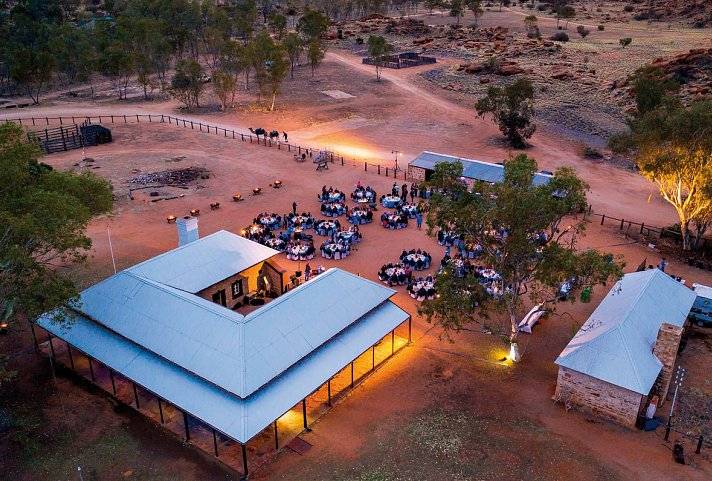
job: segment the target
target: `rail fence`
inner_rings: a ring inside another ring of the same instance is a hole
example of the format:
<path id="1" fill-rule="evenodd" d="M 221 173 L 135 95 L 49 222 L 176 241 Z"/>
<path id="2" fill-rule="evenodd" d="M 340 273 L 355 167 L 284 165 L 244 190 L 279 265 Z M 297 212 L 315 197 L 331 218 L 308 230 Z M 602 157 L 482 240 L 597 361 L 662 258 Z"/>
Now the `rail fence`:
<path id="1" fill-rule="evenodd" d="M 243 142 L 255 143 L 270 148 L 277 148 L 294 154 L 296 161 L 300 157 L 312 159 L 315 151 L 319 153 L 319 149 L 312 148 L 272 139 L 268 136 L 257 135 L 251 132 L 247 133 L 228 128 L 163 114 L 129 114 L 125 115 L 62 116 L 56 117 L 35 117 L 13 118 L 4 119 L 4 121 L 15 122 L 27 127 L 48 126 L 53 124 L 66 125 L 75 125 L 79 122 L 121 124 L 148 122 L 149 123 L 165 123 L 210 134 L 214 134 L 226 138 Z M 396 179 L 408 180 L 407 170 L 399 168 L 389 167 L 363 161 L 364 172 L 372 172 Z M 332 163 L 339 163 L 343 166 L 350 164 L 356 166 L 360 165 L 360 161 L 352 160 L 340 153 L 333 151 L 327 151 L 328 160 Z"/>

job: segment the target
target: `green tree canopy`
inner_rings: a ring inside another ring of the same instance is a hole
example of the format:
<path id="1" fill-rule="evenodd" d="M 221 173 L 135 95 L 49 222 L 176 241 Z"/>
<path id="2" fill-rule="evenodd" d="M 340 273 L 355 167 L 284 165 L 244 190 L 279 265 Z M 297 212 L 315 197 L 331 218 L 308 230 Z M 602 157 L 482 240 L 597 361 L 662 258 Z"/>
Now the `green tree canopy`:
<path id="1" fill-rule="evenodd" d="M 503 318 L 509 338 L 514 347 L 512 351 L 517 356 L 518 321 L 525 297 L 535 304 L 547 303 L 547 310 L 553 309 L 557 300 L 556 293 L 562 284 L 576 277 L 578 285 L 590 288 L 621 275 L 621 265 L 612 261 L 612 256 L 593 250 L 579 250 L 576 243 L 583 233 L 586 222 L 570 217 L 570 213 L 586 207 L 588 186 L 569 168 L 560 168 L 547 184 L 535 186 L 533 180 L 538 168 L 535 160 L 522 154 L 505 162 L 504 181 L 493 185 L 482 183 L 469 190 L 461 180 L 462 166 L 461 162 L 437 164 L 430 186 L 438 190 L 431 199 L 427 220 L 430 235 L 438 228 L 457 232 L 467 244 L 481 248 L 481 256 L 477 262 L 495 270 L 499 277 L 495 282 L 496 293 L 488 292 L 474 271 L 462 276 L 449 264 L 437 275 L 436 282 L 438 296 L 435 300 L 424 303 L 421 312 L 429 321 L 439 324 L 446 332 L 467 329 L 470 324 L 499 315 Z"/>
<path id="2" fill-rule="evenodd" d="M 393 51 L 392 45 L 388 44 L 384 37 L 376 35 L 370 35 L 367 43 L 368 49 L 368 55 L 375 67 L 377 81 L 381 81 L 381 73 L 383 66 Z"/>
<path id="3" fill-rule="evenodd" d="M 312 42 L 319 39 L 324 34 L 328 28 L 330 23 L 329 18 L 317 10 L 307 9 L 299 20 L 297 24 L 296 30 L 304 37 L 307 42 Z"/>
<path id="4" fill-rule="evenodd" d="M 93 216 L 110 212 L 112 205 L 112 195 L 109 183 L 89 173 L 61 172 L 39 162 L 40 151 L 37 146 L 28 142 L 25 131 L 13 123 L 0 124 L 0 300 L 0 317 L 8 317 L 12 322 L 21 319 L 33 319 L 40 314 L 76 300 L 77 292 L 74 282 L 68 278 L 62 267 L 85 260 L 91 241 L 85 234 L 86 225 Z"/>
<path id="5" fill-rule="evenodd" d="M 487 95 L 476 103 L 476 109 L 479 116 L 483 117 L 488 113 L 492 114 L 493 121 L 498 124 L 501 131 L 514 147 L 520 148 L 525 146 L 525 139 L 531 138 L 537 126 L 532 121 L 535 115 L 534 106 L 534 87 L 528 79 L 520 78 L 513 83 L 503 88 L 495 87 L 488 88 Z"/>
<path id="6" fill-rule="evenodd" d="M 200 107 L 199 102 L 200 96 L 204 88 L 204 77 L 205 73 L 202 66 L 197 62 L 191 59 L 179 61 L 176 67 L 176 71 L 171 83 L 171 93 L 189 109 L 196 107 Z"/>

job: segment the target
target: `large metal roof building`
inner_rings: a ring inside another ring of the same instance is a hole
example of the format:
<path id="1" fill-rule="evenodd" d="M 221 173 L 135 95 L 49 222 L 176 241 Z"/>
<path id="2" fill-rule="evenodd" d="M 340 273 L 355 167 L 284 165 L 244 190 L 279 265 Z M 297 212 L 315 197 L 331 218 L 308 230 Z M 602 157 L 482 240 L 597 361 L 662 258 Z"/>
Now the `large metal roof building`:
<path id="1" fill-rule="evenodd" d="M 116 274 L 82 292 L 79 303 L 63 312 L 46 313 L 35 322 L 49 333 L 52 355 L 59 348 L 51 343 L 52 336 L 63 340 L 73 366 L 71 348 L 109 368 L 113 387 L 116 372 L 137 385 L 181 410 L 186 420 L 186 438 L 189 438 L 187 416 L 195 417 L 217 432 L 242 444 L 244 469 L 247 473 L 246 443 L 274 422 L 288 411 L 302 401 L 306 428 L 306 398 L 361 355 L 411 317 L 389 300 L 394 290 L 339 269 L 331 269 L 246 315 L 240 314 L 192 293 L 272 255 L 256 243 L 223 231 L 191 243 Z M 58 317 L 66 317 L 68 322 L 57 322 Z"/>

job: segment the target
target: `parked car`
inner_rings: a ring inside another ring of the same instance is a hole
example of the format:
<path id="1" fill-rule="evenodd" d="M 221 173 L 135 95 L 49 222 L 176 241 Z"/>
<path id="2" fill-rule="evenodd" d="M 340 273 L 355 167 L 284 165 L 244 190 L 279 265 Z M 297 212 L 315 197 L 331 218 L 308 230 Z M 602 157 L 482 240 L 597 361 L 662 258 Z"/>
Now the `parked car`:
<path id="1" fill-rule="evenodd" d="M 712 327 L 712 287 L 694 283 L 692 287 L 697 296 L 688 316 L 689 321 L 700 327 Z"/>

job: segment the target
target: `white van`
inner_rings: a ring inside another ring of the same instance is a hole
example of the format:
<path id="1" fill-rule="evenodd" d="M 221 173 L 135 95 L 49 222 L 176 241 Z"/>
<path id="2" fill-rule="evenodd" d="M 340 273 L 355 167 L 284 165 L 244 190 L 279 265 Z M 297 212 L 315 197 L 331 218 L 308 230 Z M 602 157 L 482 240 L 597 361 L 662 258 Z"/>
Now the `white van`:
<path id="1" fill-rule="evenodd" d="M 701 327 L 712 327 L 712 287 L 694 283 L 692 287 L 697 296 L 695 301 L 687 318 L 693 323 Z"/>

